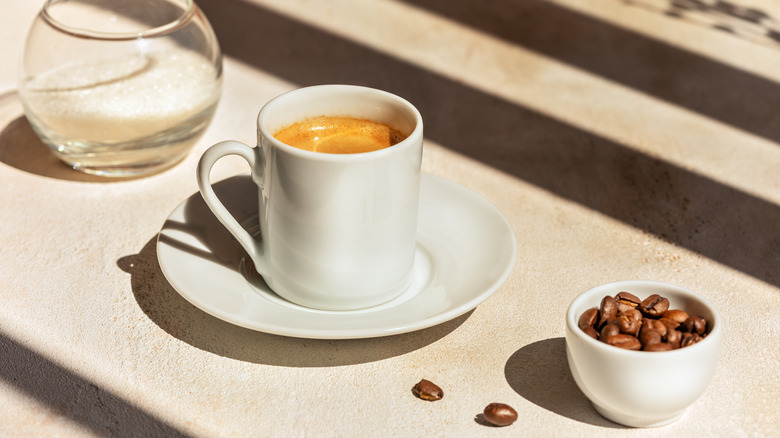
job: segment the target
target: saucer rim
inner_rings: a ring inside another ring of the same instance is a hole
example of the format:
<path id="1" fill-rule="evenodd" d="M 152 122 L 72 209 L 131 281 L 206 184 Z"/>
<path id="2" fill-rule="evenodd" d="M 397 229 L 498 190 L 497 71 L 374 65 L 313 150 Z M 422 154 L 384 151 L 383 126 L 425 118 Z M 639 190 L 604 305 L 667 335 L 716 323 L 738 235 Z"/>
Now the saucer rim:
<path id="1" fill-rule="evenodd" d="M 324 328 L 315 329 L 264 323 L 258 319 L 253 320 L 215 308 L 197 299 L 199 294 L 180 290 L 184 289 L 180 283 L 178 288 L 167 269 L 165 245 L 177 250 L 161 240 L 166 229 L 164 224 L 157 236 L 156 252 L 159 265 L 168 283 L 180 296 L 200 310 L 225 322 L 251 330 L 275 335 L 299 338 L 336 340 L 343 339 L 363 339 L 390 336 L 412 332 L 432 327 L 457 318 L 473 310 L 497 291 L 506 281 L 513 271 L 517 259 L 518 247 L 515 232 L 507 219 L 495 205 L 479 194 L 453 181 L 432 174 L 421 173 L 421 184 L 437 185 L 463 202 L 467 202 L 464 198 L 471 197 L 477 201 L 467 201 L 471 203 L 478 202 L 482 204 L 481 208 L 488 209 L 494 218 L 500 220 L 506 228 L 511 246 L 510 254 L 505 260 L 504 268 L 496 278 L 469 299 L 458 305 L 408 323 L 382 327 L 366 328 L 358 331 L 354 329 Z M 365 315 L 374 311 L 372 307 L 344 312 L 313 309 L 291 303 L 287 307 L 303 314 L 312 313 L 335 315 Z M 196 192 L 175 207 L 167 217 L 166 223 L 190 202 L 195 202 L 200 193 Z M 374 307 L 386 307 L 380 311 L 390 311 L 407 300 L 386 308 L 387 303 Z M 258 294 L 265 302 L 275 306 L 281 306 L 268 298 Z M 414 296 L 422 295 L 429 291 L 430 287 L 426 286 Z M 225 178 L 248 176 L 244 174 L 236 174 Z M 420 204 L 421 217 L 425 206 Z M 418 245 L 426 249 L 420 242 L 418 236 Z M 205 263 L 215 263 L 206 259 Z"/>

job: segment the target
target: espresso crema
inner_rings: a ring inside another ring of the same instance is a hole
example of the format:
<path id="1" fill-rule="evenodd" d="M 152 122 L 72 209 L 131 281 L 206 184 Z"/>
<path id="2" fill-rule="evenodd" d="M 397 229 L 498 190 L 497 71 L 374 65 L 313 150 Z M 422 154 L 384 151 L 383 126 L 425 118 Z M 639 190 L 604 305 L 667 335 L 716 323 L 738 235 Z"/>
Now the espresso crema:
<path id="1" fill-rule="evenodd" d="M 369 120 L 340 116 L 317 116 L 288 126 L 273 134 L 276 139 L 286 144 L 297 148 L 316 152 L 336 154 L 348 154 L 369 152 L 386 148 L 394 145 L 404 140 L 405 136 L 395 129 L 385 124 Z"/>

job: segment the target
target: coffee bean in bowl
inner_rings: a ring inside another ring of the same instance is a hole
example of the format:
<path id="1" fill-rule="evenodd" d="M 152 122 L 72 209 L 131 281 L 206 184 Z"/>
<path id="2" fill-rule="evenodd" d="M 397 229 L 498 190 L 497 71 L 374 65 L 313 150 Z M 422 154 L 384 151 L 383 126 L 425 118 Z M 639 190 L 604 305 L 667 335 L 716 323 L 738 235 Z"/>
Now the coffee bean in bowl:
<path id="1" fill-rule="evenodd" d="M 722 319 L 713 305 L 701 295 L 677 286 L 660 282 L 633 280 L 605 284 L 588 290 L 573 300 L 566 314 L 566 348 L 569 367 L 576 383 L 601 415 L 617 423 L 634 427 L 652 427 L 671 423 L 683 416 L 688 407 L 705 392 L 715 370 L 722 338 Z"/>
<path id="2" fill-rule="evenodd" d="M 614 297 L 608 295 L 603 298 L 599 307 L 593 307 L 586 310 L 579 316 L 577 326 L 590 337 L 616 347 L 631 350 L 654 351 L 667 351 L 692 345 L 707 337 L 707 321 L 704 317 L 689 316 L 687 312 L 679 309 L 669 309 L 669 300 L 657 294 L 653 294 L 641 301 L 634 295 L 626 291 L 621 291 Z"/>

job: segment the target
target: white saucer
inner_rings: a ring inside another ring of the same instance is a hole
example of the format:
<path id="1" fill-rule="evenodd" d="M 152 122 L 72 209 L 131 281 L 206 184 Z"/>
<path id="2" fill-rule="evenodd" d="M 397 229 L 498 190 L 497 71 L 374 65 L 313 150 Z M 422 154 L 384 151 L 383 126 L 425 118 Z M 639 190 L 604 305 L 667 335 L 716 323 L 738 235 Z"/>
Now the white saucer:
<path id="1" fill-rule="evenodd" d="M 433 326 L 460 316 L 473 309 L 496 291 L 508 277 L 514 265 L 517 249 L 515 236 L 510 225 L 500 211 L 479 195 L 453 182 L 424 173 L 422 179 L 416 256 L 413 285 L 392 301 L 375 307 L 351 311 L 322 311 L 299 306 L 279 297 L 270 290 L 247 262 L 248 258 L 235 240 L 219 223 L 205 205 L 199 193 L 195 193 L 172 212 L 158 236 L 157 253 L 161 268 L 168 281 L 183 297 L 200 309 L 220 319 L 250 329 L 286 336 L 327 339 L 367 338 L 405 333 Z M 257 191 L 249 176 L 236 176 L 214 184 L 215 191 L 231 213 L 243 224 L 256 227 Z"/>

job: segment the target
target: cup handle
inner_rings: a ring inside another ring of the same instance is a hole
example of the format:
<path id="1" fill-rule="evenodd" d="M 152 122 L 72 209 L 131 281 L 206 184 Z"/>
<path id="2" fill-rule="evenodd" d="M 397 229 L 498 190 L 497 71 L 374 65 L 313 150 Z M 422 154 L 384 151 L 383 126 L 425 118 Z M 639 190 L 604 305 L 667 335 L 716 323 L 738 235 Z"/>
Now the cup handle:
<path id="1" fill-rule="evenodd" d="M 214 192 L 210 179 L 210 173 L 213 166 L 219 159 L 228 155 L 237 155 L 245 159 L 249 164 L 252 174 L 252 180 L 261 187 L 262 176 L 256 172 L 262 172 L 262 167 L 256 167 L 256 161 L 263 158 L 257 154 L 257 149 L 236 141 L 224 141 L 214 145 L 205 151 L 199 161 L 197 169 L 197 178 L 200 192 L 206 204 L 217 218 L 236 239 L 249 255 L 261 276 L 266 274 L 266 266 L 263 247 L 261 243 L 250 235 L 227 210 Z"/>

